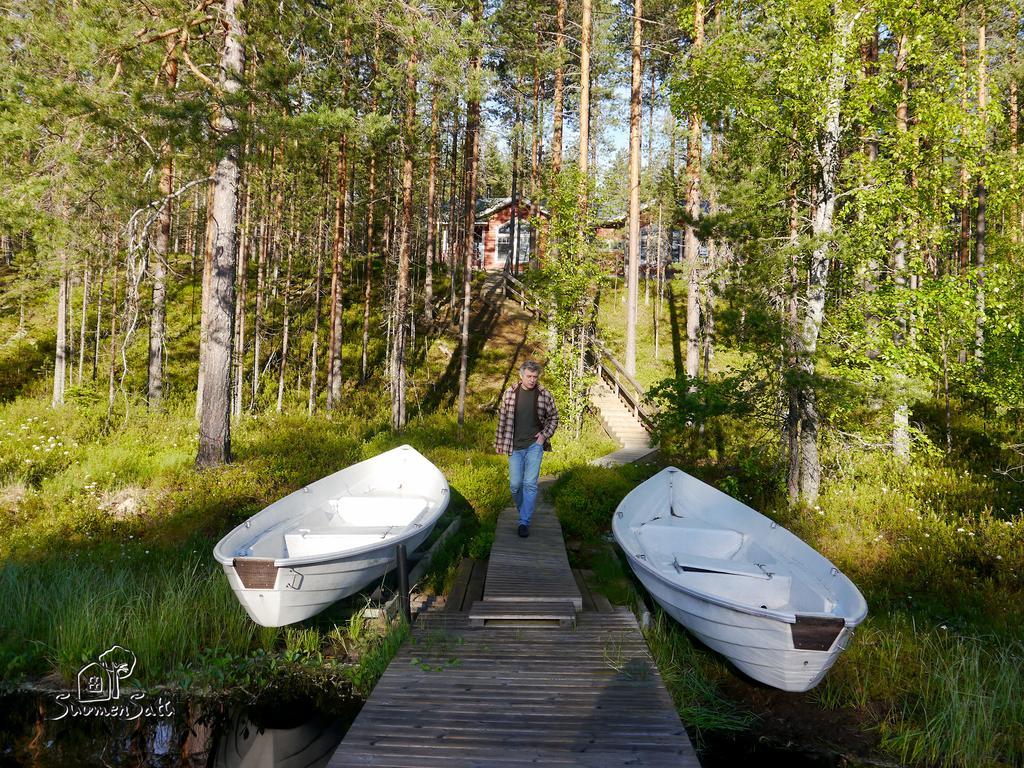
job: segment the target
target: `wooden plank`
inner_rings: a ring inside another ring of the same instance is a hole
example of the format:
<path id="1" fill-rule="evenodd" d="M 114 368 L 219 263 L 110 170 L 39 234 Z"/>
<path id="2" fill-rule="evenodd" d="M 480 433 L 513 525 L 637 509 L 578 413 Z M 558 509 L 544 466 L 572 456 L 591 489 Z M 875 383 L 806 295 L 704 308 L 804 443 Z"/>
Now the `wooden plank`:
<path id="1" fill-rule="evenodd" d="M 589 569 L 581 569 L 580 574 L 587 588 L 592 596 L 594 604 L 594 610 L 601 613 L 611 613 L 615 610 L 609 599 L 596 588 L 596 577 L 593 571 Z"/>
<path id="2" fill-rule="evenodd" d="M 471 629 L 467 614 L 430 612 L 414 625 L 412 637 L 391 663 L 329 765 L 334 766 L 519 766 L 529 764 L 579 766 L 698 766 L 692 747 L 631 614 L 619 610 L 609 614 L 579 613 L 576 630 L 502 629 Z"/>
<path id="3" fill-rule="evenodd" d="M 460 563 L 455 579 L 448 595 L 447 612 L 457 612 L 462 610 L 463 601 L 464 601 L 474 566 L 473 560 L 469 558 L 463 558 Z"/>
<path id="4" fill-rule="evenodd" d="M 581 573 L 577 568 L 572 570 L 574 579 L 582 597 L 582 610 L 589 612 L 597 611 L 594 601 L 593 596 Z"/>
<path id="5" fill-rule="evenodd" d="M 572 603 L 567 601 L 485 601 L 476 601 L 469 610 L 470 626 L 474 625 L 474 618 L 574 618 L 576 611 Z"/>
<path id="6" fill-rule="evenodd" d="M 489 562 L 487 559 L 473 559 L 473 570 L 463 604 L 464 610 L 474 602 L 483 598 L 487 573 Z"/>
<path id="7" fill-rule="evenodd" d="M 494 542 L 492 546 L 484 595 L 484 600 L 559 599 L 571 600 L 578 610 L 582 610 L 582 596 L 573 578 L 564 544 L 561 528 L 551 504 L 540 498 L 530 525 L 530 536 L 526 539 L 518 537 L 518 514 L 512 506 L 502 511 L 497 522 Z"/>

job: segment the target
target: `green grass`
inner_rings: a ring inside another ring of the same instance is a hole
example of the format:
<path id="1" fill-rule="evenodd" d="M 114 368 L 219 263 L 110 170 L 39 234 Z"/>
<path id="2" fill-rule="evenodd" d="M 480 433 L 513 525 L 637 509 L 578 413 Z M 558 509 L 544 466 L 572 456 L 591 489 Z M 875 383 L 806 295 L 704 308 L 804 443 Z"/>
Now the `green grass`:
<path id="1" fill-rule="evenodd" d="M 1018 764 L 1024 757 L 1024 681 L 1020 660 L 1024 659 L 1024 644 L 1019 640 L 963 634 L 950 629 L 949 625 L 922 625 L 906 612 L 892 612 L 871 616 L 858 631 L 856 640 L 814 695 L 821 705 L 830 708 L 849 706 L 873 713 L 884 748 L 904 763 L 942 766 Z"/>
<path id="2" fill-rule="evenodd" d="M 137 680 L 150 683 L 165 682 L 167 673 L 194 660 L 198 651 L 243 654 L 257 647 L 269 649 L 276 632 L 264 630 L 247 619 L 218 569 L 212 568 L 206 551 L 146 550 L 142 543 L 119 548 L 107 547 L 107 558 L 100 549 L 7 564 L 0 570 L 0 624 L 7 629 L 0 635 L 0 669 L 7 680 L 54 672 L 71 681 L 79 668 L 115 643 L 133 650 L 138 660 Z"/>

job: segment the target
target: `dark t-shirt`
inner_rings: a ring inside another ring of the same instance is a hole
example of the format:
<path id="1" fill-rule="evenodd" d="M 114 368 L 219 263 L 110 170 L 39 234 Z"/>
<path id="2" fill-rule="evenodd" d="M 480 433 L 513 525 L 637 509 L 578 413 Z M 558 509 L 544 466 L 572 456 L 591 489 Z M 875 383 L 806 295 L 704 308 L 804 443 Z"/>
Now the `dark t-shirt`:
<path id="1" fill-rule="evenodd" d="M 536 441 L 536 436 L 541 427 L 537 419 L 537 413 L 536 402 L 538 394 L 538 388 L 528 389 L 520 386 L 517 392 L 515 410 L 513 450 L 519 450 L 527 448 Z"/>

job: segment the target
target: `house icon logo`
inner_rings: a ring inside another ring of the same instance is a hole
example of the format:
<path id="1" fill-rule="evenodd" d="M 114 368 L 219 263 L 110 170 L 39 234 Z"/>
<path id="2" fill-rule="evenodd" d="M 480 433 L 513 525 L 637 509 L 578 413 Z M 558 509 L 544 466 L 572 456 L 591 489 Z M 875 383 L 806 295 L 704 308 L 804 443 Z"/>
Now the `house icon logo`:
<path id="1" fill-rule="evenodd" d="M 97 657 L 97 661 L 87 664 L 78 672 L 78 701 L 83 704 L 91 704 L 111 701 L 120 699 L 120 682 L 131 675 L 135 668 L 137 659 L 133 652 L 119 645 L 114 645 Z"/>
<path id="2" fill-rule="evenodd" d="M 45 719 L 55 721 L 70 717 L 108 718 L 131 721 L 143 718 L 167 718 L 174 715 L 174 705 L 171 699 L 159 696 L 155 699 L 148 699 L 145 692 L 132 688 L 122 689 L 122 682 L 131 676 L 136 669 L 137 659 L 133 652 L 119 645 L 113 645 L 79 670 L 77 677 L 77 701 L 74 690 L 61 691 L 55 695 L 55 703 L 60 711 Z"/>

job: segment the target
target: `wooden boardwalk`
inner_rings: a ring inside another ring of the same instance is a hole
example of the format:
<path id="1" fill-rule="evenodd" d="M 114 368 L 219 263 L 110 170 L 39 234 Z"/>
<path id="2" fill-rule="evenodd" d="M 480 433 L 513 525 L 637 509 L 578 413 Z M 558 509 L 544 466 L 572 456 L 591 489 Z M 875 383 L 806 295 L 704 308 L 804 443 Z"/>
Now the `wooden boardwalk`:
<path id="1" fill-rule="evenodd" d="M 502 512 L 484 579 L 484 561 L 464 561 L 445 607 L 434 606 L 416 619 L 410 640 L 399 650 L 329 763 L 330 768 L 357 766 L 429 767 L 584 766 L 591 768 L 630 766 L 689 768 L 700 764 L 630 610 L 612 607 L 602 595 L 591 593 L 582 574 L 571 571 L 554 509 L 542 501 L 532 521 L 529 539 L 516 536 L 517 516 L 513 508 Z M 568 607 L 572 626 L 558 625 Z"/>
<path id="2" fill-rule="evenodd" d="M 542 500 L 543 494 L 554 478 L 545 478 L 540 484 L 537 509 L 531 521 L 529 538 L 524 540 L 518 537 L 518 513 L 514 507 L 507 508 L 501 512 L 497 523 L 484 592 L 484 601 L 567 601 L 573 603 L 576 611 L 582 610 L 582 596 L 570 569 L 561 528 L 552 506 Z"/>

